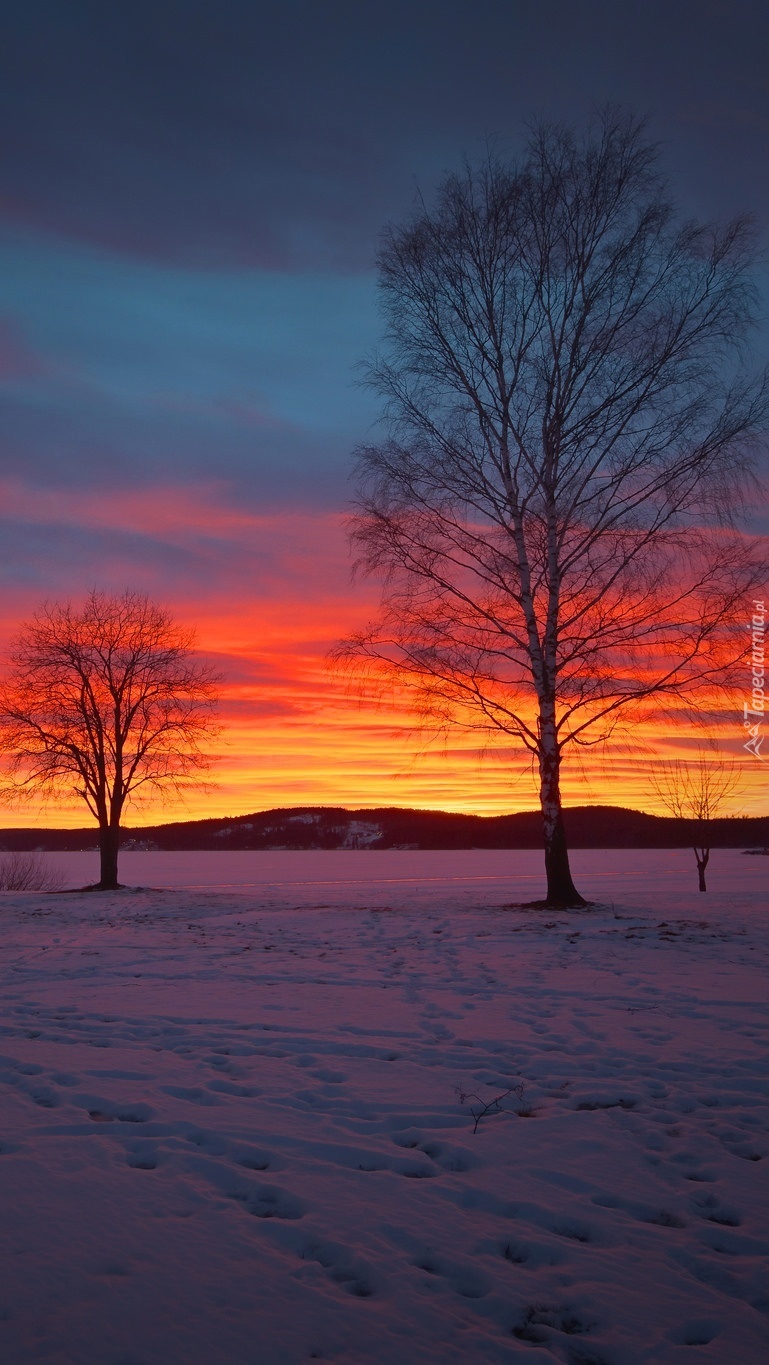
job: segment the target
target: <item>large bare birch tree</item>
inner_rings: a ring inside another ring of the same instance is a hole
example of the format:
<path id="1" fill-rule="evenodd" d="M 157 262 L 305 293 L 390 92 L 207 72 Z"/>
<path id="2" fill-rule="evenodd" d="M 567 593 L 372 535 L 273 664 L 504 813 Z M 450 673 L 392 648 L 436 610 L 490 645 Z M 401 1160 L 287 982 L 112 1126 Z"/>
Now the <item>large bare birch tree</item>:
<path id="1" fill-rule="evenodd" d="M 621 717 L 664 694 L 679 696 L 726 683 L 745 650 L 745 593 L 756 574 L 756 549 L 735 529 L 750 476 L 753 447 L 767 415 L 767 379 L 747 375 L 745 350 L 756 312 L 753 236 L 744 220 L 715 228 L 680 221 L 641 123 L 608 111 L 582 136 L 558 126 L 537 127 L 518 166 L 491 158 L 444 180 L 433 208 L 420 201 L 410 221 L 387 232 L 378 262 L 386 330 L 383 352 L 369 367 L 368 379 L 384 400 L 388 436 L 358 451 L 358 499 L 352 534 L 360 567 L 384 580 L 381 615 L 340 651 L 416 688 L 427 719 L 503 732 L 527 746 L 538 770 L 549 906 L 584 904 L 571 878 L 561 805 L 560 772 L 565 750 L 605 740 Z"/>
<path id="2" fill-rule="evenodd" d="M 121 822 L 128 802 L 147 792 L 179 791 L 210 765 L 204 745 L 214 730 L 217 676 L 193 651 L 193 636 L 177 627 L 168 612 L 135 592 L 112 595 L 93 591 L 79 611 L 68 604 L 48 604 L 21 631 L 11 646 L 11 672 L 0 692 L 0 751 L 6 758 L 5 797 L 60 796 L 73 793 L 82 798 L 99 828 L 100 889 L 117 889 Z"/>

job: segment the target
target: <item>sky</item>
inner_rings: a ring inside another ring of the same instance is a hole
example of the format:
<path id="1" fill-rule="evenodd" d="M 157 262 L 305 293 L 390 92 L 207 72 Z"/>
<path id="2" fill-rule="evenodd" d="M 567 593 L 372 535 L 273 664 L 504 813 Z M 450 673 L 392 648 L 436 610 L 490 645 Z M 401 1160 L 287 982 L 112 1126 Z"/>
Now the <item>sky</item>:
<path id="1" fill-rule="evenodd" d="M 513 156 L 532 117 L 584 123 L 594 108 L 612 100 L 645 115 L 684 213 L 712 219 L 751 211 L 765 241 L 769 224 L 769 11 L 762 0 L 579 0 L 270 0 L 136 0 L 129 6 L 86 0 L 5 0 L 0 77 L 2 172 L 0 179 L 0 647 L 43 601 L 76 600 L 92 588 L 141 590 L 173 610 L 224 674 L 222 740 L 214 790 L 165 809 L 165 818 L 228 814 L 297 804 L 406 805 L 495 813 L 536 805 L 529 760 L 507 744 L 479 753 L 477 737 L 420 735 L 402 699 L 362 705 L 326 660 L 337 640 L 373 615 L 377 584 L 351 581 L 346 531 L 352 450 L 377 430 L 377 400 L 358 383 L 358 366 L 381 337 L 374 261 L 381 230 L 407 216 L 418 188 L 428 197 L 444 172 L 483 152 L 490 139 Z M 613 801 L 653 808 L 643 768 L 654 751 L 685 752 L 691 736 L 649 733 L 643 752 L 621 747 L 565 774 L 567 802 Z M 767 809 L 764 766 L 749 759 L 747 809 Z M 52 813 L 0 809 L 0 825 L 52 821 Z M 85 809 L 57 810 L 56 823 L 81 823 Z M 737 717 L 726 746 L 742 753 Z M 164 818 L 158 806 L 134 818 Z M 758 342 L 769 353 L 769 325 Z"/>

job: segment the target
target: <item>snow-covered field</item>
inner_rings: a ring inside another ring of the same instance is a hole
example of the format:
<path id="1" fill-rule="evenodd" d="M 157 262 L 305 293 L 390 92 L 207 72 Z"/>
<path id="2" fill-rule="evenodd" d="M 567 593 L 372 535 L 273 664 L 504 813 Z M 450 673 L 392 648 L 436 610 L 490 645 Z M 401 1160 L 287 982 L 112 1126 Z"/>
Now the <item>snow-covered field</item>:
<path id="1" fill-rule="evenodd" d="M 582 1365 L 710 1361 L 738 1365 L 769 1360 L 769 1072 L 767 859 L 716 851 L 709 894 L 697 895 L 691 853 L 577 853 L 577 883 L 600 907 L 566 916 L 503 907 L 541 892 L 540 857 L 535 853 L 125 855 L 122 876 L 163 888 L 114 894 L 0 896 L 2 1272 L 0 1276 L 0 1358 L 7 1365 L 273 1365 L 314 1360 L 379 1363 L 553 1361 Z M 94 876 L 94 855 L 55 859 L 76 877 Z M 506 1091 L 498 1112 L 475 1113 Z"/>

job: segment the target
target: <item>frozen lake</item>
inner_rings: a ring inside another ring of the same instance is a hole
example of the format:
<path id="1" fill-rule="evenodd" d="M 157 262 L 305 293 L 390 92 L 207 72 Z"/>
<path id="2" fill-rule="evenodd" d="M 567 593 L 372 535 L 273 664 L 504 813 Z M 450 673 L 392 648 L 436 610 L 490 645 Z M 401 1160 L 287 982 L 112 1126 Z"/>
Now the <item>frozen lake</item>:
<path id="1" fill-rule="evenodd" d="M 542 892 L 542 861 L 535 851 L 125 854 L 121 875 L 150 889 L 113 893 L 0 896 L 0 1196 L 5 1254 L 0 1292 L 0 1358 L 9 1365 L 295 1365 L 316 1359 L 342 1365 L 515 1365 L 689 1365 L 696 1359 L 743 1365 L 764 1363 L 769 1325 L 769 1027 L 766 1010 L 769 934 L 765 858 L 716 851 L 709 894 L 699 895 L 691 852 L 576 852 L 576 883 L 598 903 L 587 912 L 555 913 L 501 908 Z M 94 878 L 94 853 L 59 859 L 75 882 Z"/>
<path id="2" fill-rule="evenodd" d="M 348 851 L 122 852 L 119 876 L 126 885 L 147 887 L 260 891 L 272 902 L 356 904 L 373 899 L 382 904 L 408 889 L 412 904 L 421 903 L 445 892 L 452 902 L 485 904 L 514 899 L 534 899 L 544 891 L 543 854 L 537 850 L 473 850 L 435 851 Z M 603 901 L 630 894 L 643 898 L 673 884 L 685 895 L 696 889 L 696 872 L 692 850 L 613 850 L 575 850 L 570 856 L 576 882 L 585 896 Z M 714 850 L 708 872 L 708 887 L 715 893 L 760 891 L 767 881 L 767 859 L 746 856 L 738 850 Z M 65 887 L 78 887 L 98 879 L 98 856 L 94 851 L 43 855 L 48 864 L 60 870 Z"/>

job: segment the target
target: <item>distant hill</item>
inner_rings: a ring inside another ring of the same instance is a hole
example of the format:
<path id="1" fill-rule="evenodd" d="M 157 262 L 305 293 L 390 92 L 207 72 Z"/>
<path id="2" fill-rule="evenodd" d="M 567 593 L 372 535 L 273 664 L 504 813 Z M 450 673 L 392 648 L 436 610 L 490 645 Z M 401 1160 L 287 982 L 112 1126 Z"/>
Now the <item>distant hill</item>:
<path id="1" fill-rule="evenodd" d="M 535 811 L 491 817 L 398 808 L 354 810 L 332 807 L 283 808 L 230 818 L 217 818 L 129 828 L 123 832 L 122 848 L 149 847 L 164 850 L 355 849 L 396 849 L 541 848 L 541 815 Z M 617 806 L 575 806 L 564 811 L 570 848 L 673 848 L 686 846 L 692 841 L 689 822 L 651 815 Z M 23 828 L 0 830 L 0 850 L 79 850 L 96 846 L 97 836 L 95 825 L 73 830 Z M 728 817 L 712 821 L 712 847 L 765 847 L 769 842 L 769 817 Z"/>

